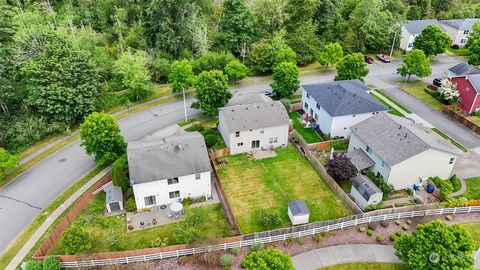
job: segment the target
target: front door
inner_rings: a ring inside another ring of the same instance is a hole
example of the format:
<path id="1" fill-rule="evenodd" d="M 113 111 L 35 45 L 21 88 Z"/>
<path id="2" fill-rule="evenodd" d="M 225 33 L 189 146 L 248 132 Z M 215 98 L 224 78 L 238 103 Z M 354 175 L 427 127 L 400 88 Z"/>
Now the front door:
<path id="1" fill-rule="evenodd" d="M 257 148 L 261 147 L 260 146 L 260 142 L 259 140 L 255 140 L 251 142 L 252 149 Z"/>

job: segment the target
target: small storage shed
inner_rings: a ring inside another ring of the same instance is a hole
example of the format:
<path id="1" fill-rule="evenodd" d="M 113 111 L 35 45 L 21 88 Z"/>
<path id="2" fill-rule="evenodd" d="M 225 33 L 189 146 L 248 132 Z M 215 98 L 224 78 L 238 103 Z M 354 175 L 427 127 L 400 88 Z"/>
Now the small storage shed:
<path id="1" fill-rule="evenodd" d="M 107 213 L 112 213 L 121 212 L 124 210 L 123 203 L 123 196 L 121 187 L 120 187 L 112 185 L 105 188 L 106 196 L 106 205 Z"/>
<path id="2" fill-rule="evenodd" d="M 369 205 L 372 205 L 380 203 L 382 201 L 383 195 L 382 191 L 367 177 L 363 175 L 358 175 L 352 178 L 351 195 L 359 206 L 364 209 Z"/>
<path id="3" fill-rule="evenodd" d="M 295 225 L 304 224 L 309 222 L 309 218 L 310 212 L 305 202 L 300 200 L 296 200 L 288 203 L 288 215 L 290 219 L 292 224 Z"/>

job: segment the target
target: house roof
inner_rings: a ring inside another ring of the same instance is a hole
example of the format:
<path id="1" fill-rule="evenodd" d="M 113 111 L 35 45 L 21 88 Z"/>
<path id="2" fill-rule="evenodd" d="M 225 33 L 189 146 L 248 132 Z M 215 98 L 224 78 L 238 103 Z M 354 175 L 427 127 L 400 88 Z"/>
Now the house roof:
<path id="1" fill-rule="evenodd" d="M 170 135 L 162 138 L 146 139 L 128 143 L 127 152 L 128 158 L 130 179 L 136 184 L 149 182 L 199 173 L 211 171 L 211 167 L 204 139 L 200 133 L 195 132 Z"/>
<path id="2" fill-rule="evenodd" d="M 478 93 L 480 93 L 480 72 L 479 74 L 475 74 L 467 75 L 466 77 L 473 86 L 475 91 Z"/>
<path id="3" fill-rule="evenodd" d="M 371 117 L 351 127 L 352 132 L 356 135 L 378 156 L 386 163 L 390 166 L 392 166 L 427 150 L 431 149 L 435 149 L 458 155 L 461 153 L 451 144 L 430 129 L 425 127 L 421 124 L 415 124 L 404 118 L 385 113 L 381 113 Z"/>
<path id="4" fill-rule="evenodd" d="M 368 93 L 371 89 L 359 80 L 344 80 L 334 82 L 302 85 L 302 88 L 332 117 L 337 116 L 348 115 L 389 110 Z"/>
<path id="5" fill-rule="evenodd" d="M 272 102 L 271 98 L 263 94 L 257 93 L 253 94 L 249 94 L 243 95 L 242 94 L 236 95 L 228 102 L 227 107 L 229 106 L 240 105 L 245 105 L 250 104 L 261 103 Z"/>
<path id="6" fill-rule="evenodd" d="M 478 20 L 479 19 L 472 18 L 469 18 L 465 19 L 461 19 L 443 20 L 439 21 L 444 24 L 452 27 L 459 30 L 460 31 L 468 30 L 472 30 L 473 26 Z"/>
<path id="7" fill-rule="evenodd" d="M 303 215 L 308 214 L 310 214 L 310 211 L 307 206 L 305 202 L 301 200 L 294 200 L 296 201 L 291 201 L 288 203 L 288 207 L 290 210 L 293 216 Z"/>
<path id="8" fill-rule="evenodd" d="M 351 159 L 350 160 L 350 161 L 359 171 L 364 170 L 371 167 L 375 165 L 375 163 L 361 148 L 357 149 L 347 153 L 346 156 Z"/>
<path id="9" fill-rule="evenodd" d="M 352 181 L 352 186 L 368 201 L 372 195 L 380 193 L 383 194 L 381 190 L 367 177 L 364 175 L 357 175 L 351 179 Z"/>
<path id="10" fill-rule="evenodd" d="M 230 132 L 250 130 L 285 125 L 289 125 L 289 117 L 284 105 L 276 101 L 272 101 L 272 102 L 237 105 L 225 107 L 219 109 L 224 116 L 225 122 Z"/>
<path id="11" fill-rule="evenodd" d="M 105 191 L 106 193 L 106 204 L 108 204 L 114 202 L 123 202 L 123 195 L 121 187 L 112 185 L 108 187 L 107 187 Z"/>
<path id="12" fill-rule="evenodd" d="M 406 22 L 404 26 L 407 29 L 410 34 L 415 34 L 413 35 L 419 34 L 428 26 L 434 24 L 438 26 L 441 30 L 445 32 L 445 30 L 441 23 L 434 19 L 429 19 L 427 20 L 411 20 Z"/>
<path id="13" fill-rule="evenodd" d="M 473 74 L 480 74 L 480 70 L 473 66 L 472 66 L 465 62 L 459 62 L 459 63 L 452 67 L 447 70 L 455 76 L 459 76 Z"/>

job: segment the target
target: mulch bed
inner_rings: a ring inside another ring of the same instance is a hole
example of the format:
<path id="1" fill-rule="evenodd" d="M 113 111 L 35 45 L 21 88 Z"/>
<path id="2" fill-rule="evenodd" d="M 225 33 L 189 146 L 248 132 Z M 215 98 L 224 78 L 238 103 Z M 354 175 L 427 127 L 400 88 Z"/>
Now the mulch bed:
<path id="1" fill-rule="evenodd" d="M 480 212 L 473 214 L 468 214 L 454 215 L 452 221 L 447 221 L 446 216 L 437 216 L 419 217 L 411 219 L 411 223 L 408 230 L 403 230 L 402 225 L 406 224 L 407 219 L 402 219 L 400 225 L 395 224 L 394 220 L 387 221 L 388 226 L 383 228 L 380 224 L 376 227 L 372 236 L 368 236 L 366 232 L 368 229 L 367 225 L 365 232 L 360 232 L 358 227 L 352 227 L 323 234 L 316 239 L 312 236 L 306 237 L 268 244 L 266 247 L 271 247 L 280 250 L 293 256 L 302 253 L 315 249 L 345 244 L 374 244 L 393 245 L 393 242 L 389 239 L 389 235 L 400 230 L 410 234 L 418 224 L 423 224 L 438 219 L 448 223 L 460 223 L 480 220 Z M 133 269 L 141 270 L 145 269 L 166 270 L 188 269 L 193 270 L 201 270 L 205 269 L 220 270 L 224 269 L 219 264 L 219 259 L 221 255 L 228 252 L 217 252 L 206 254 L 177 258 L 168 259 L 145 263 L 89 268 L 90 269 L 101 270 L 116 269 L 120 270 Z M 243 269 L 240 265 L 241 261 L 249 251 L 249 248 L 242 248 L 240 253 L 235 257 L 233 265 L 231 269 Z M 379 243 L 375 238 L 379 235 L 383 235 L 384 241 Z"/>

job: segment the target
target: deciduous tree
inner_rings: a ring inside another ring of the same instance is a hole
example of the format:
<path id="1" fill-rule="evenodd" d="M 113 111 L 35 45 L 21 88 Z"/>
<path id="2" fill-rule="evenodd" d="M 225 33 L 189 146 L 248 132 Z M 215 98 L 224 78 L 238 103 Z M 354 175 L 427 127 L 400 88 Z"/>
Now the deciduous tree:
<path id="1" fill-rule="evenodd" d="M 240 80 L 246 77 L 249 71 L 249 69 L 237 59 L 235 59 L 225 66 L 225 73 L 227 76 L 229 80 Z"/>
<path id="2" fill-rule="evenodd" d="M 401 75 L 402 77 L 406 77 L 407 81 L 410 79 L 411 75 L 415 75 L 421 77 L 425 77 L 430 76 L 432 72 L 429 59 L 425 55 L 423 51 L 418 49 L 413 49 L 410 53 L 405 56 L 403 65 L 397 69 L 397 73 Z"/>
<path id="3" fill-rule="evenodd" d="M 444 103 L 449 104 L 456 102 L 456 101 L 460 95 L 458 91 L 457 86 L 449 80 L 448 79 L 444 79 L 443 81 L 442 79 L 441 85 L 438 89 L 439 94 Z"/>
<path id="4" fill-rule="evenodd" d="M 316 33 L 316 28 L 314 24 L 310 22 L 306 22 L 300 25 L 287 35 L 287 41 L 288 45 L 297 55 L 297 63 L 300 65 L 304 65 L 314 61 L 319 51 L 320 45 L 320 41 Z"/>
<path id="5" fill-rule="evenodd" d="M 285 17 L 284 6 L 285 8 L 285 0 L 255 0 L 252 4 L 252 11 L 256 19 L 257 23 L 256 32 L 259 37 L 264 37 L 269 36 L 278 31 L 282 28 L 284 23 Z"/>
<path id="6" fill-rule="evenodd" d="M 216 115 L 218 108 L 223 107 L 226 105 L 232 96 L 231 92 L 228 85 L 228 77 L 224 75 L 222 71 L 216 70 L 210 71 L 205 71 L 199 74 L 196 80 L 194 85 L 196 90 L 195 95 L 196 101 L 192 104 L 192 108 L 201 109 L 208 115 Z"/>
<path id="7" fill-rule="evenodd" d="M 445 52 L 445 50 L 450 43 L 450 39 L 448 35 L 441 30 L 437 25 L 429 25 L 416 37 L 413 44 L 414 48 L 418 49 L 423 50 L 426 56 L 435 55 L 440 54 Z"/>
<path id="8" fill-rule="evenodd" d="M 66 231 L 62 234 L 61 243 L 65 248 L 65 252 L 70 255 L 76 254 L 82 252 L 88 251 L 91 247 L 91 242 L 88 234 L 85 230 L 78 226 L 72 226 Z"/>
<path id="9" fill-rule="evenodd" d="M 1 180 L 12 170 L 19 164 L 19 158 L 15 155 L 11 154 L 7 151 L 4 149 L 0 147 L 0 180 Z"/>
<path id="10" fill-rule="evenodd" d="M 278 51 L 275 57 L 275 65 L 279 64 L 283 62 L 290 62 L 296 64 L 296 60 L 297 58 L 296 54 L 291 48 L 287 47 L 288 48 L 283 48 L 279 50 Z"/>
<path id="11" fill-rule="evenodd" d="M 334 65 L 338 63 L 341 59 L 343 56 L 343 51 L 341 45 L 337 42 L 335 43 L 330 43 L 324 46 L 323 51 L 318 55 L 317 60 L 320 64 L 320 65 L 325 66 L 325 69 L 327 69 L 329 65 Z"/>
<path id="12" fill-rule="evenodd" d="M 359 53 L 355 53 L 353 54 L 349 54 L 343 57 L 337 65 L 337 75 L 335 76 L 335 80 L 346 80 L 357 79 L 362 80 L 369 72 L 369 71 L 363 58 L 363 55 Z"/>
<path id="13" fill-rule="evenodd" d="M 474 25 L 471 32 L 470 31 L 469 38 L 467 43 L 467 47 L 469 50 L 469 61 L 468 59 L 469 64 L 476 65 L 480 65 L 480 22 L 478 22 L 474 24 Z"/>
<path id="14" fill-rule="evenodd" d="M 171 66 L 171 70 L 168 79 L 171 86 L 173 92 L 178 92 L 183 90 L 181 89 L 187 89 L 192 87 L 195 79 L 192 68 L 191 63 L 187 60 L 183 60 L 179 61 L 174 61 Z"/>
<path id="15" fill-rule="evenodd" d="M 219 24 L 220 28 L 223 30 L 225 45 L 230 51 L 239 53 L 240 54 L 249 47 L 253 40 L 255 32 L 255 18 L 246 4 L 244 0 L 225 0 L 223 3 L 223 12 Z"/>
<path id="16" fill-rule="evenodd" d="M 249 66 L 255 74 L 263 74 L 271 71 L 274 62 L 275 56 L 275 52 L 273 46 L 267 42 L 263 41 L 255 44 L 253 46 L 252 52 L 248 61 Z"/>
<path id="17" fill-rule="evenodd" d="M 352 164 L 350 160 L 345 154 L 341 153 L 334 152 L 332 158 L 327 161 L 326 167 L 327 171 L 336 181 L 349 180 L 356 175 L 357 175 L 358 171 L 354 165 Z"/>
<path id="18" fill-rule="evenodd" d="M 290 96 L 294 92 L 300 87 L 299 74 L 299 70 L 295 63 L 289 62 L 282 62 L 274 67 L 273 72 L 273 82 L 271 85 L 273 92 L 279 97 L 285 97 Z"/>
<path id="19" fill-rule="evenodd" d="M 146 60 L 143 52 L 138 52 L 134 53 L 127 51 L 121 55 L 119 59 L 115 62 L 114 67 L 114 71 L 119 80 L 121 85 L 127 92 L 130 100 L 139 100 L 147 98 L 153 94 L 153 84 L 147 68 L 145 64 Z"/>

